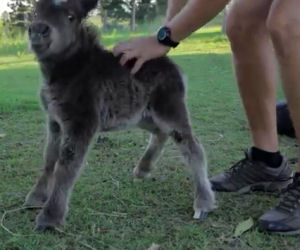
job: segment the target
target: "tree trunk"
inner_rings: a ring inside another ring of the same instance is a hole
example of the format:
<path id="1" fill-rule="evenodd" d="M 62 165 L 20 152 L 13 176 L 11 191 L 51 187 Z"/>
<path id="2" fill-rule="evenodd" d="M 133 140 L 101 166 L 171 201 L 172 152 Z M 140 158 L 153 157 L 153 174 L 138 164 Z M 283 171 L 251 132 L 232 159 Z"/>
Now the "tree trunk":
<path id="1" fill-rule="evenodd" d="M 136 0 L 132 0 L 132 8 L 131 15 L 130 26 L 130 30 L 133 31 L 135 30 L 136 24 Z"/>
<path id="2" fill-rule="evenodd" d="M 4 33 L 6 38 L 10 37 L 9 36 L 9 23 L 8 22 L 4 22 Z"/>
<path id="3" fill-rule="evenodd" d="M 101 4 L 100 3 L 100 16 L 102 24 L 102 30 L 105 31 L 107 30 L 107 23 L 108 25 L 107 19 L 107 15 L 106 10 L 105 11 Z"/>

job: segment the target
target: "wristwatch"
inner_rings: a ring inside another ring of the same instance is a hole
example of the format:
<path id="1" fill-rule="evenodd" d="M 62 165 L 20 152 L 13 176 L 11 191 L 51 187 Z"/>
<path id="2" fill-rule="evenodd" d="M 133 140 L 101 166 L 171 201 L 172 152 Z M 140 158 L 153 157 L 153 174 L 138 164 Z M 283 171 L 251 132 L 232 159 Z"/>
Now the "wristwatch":
<path id="1" fill-rule="evenodd" d="M 174 48 L 178 46 L 179 44 L 179 42 L 176 42 L 171 39 L 171 29 L 166 26 L 162 26 L 158 31 L 157 34 L 157 38 L 158 42 L 166 46 L 172 47 Z"/>

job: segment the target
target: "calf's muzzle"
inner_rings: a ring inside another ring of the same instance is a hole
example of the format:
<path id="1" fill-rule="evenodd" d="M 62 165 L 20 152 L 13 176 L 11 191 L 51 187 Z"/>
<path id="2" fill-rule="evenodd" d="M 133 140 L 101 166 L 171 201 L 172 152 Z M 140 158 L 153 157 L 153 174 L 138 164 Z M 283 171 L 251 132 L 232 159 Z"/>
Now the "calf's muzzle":
<path id="1" fill-rule="evenodd" d="M 29 37 L 32 45 L 39 45 L 43 43 L 45 39 L 47 39 L 50 35 L 50 31 L 51 33 L 50 27 L 46 24 L 40 22 L 36 22 L 31 24 L 28 30 Z"/>

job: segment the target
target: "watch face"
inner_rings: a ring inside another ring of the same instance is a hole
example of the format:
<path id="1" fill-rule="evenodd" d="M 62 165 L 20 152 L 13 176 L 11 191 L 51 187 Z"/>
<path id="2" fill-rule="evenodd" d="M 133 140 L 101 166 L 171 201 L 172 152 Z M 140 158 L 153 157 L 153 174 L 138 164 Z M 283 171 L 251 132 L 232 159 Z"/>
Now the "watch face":
<path id="1" fill-rule="evenodd" d="M 162 29 L 160 29 L 158 33 L 158 38 L 161 42 L 162 41 L 167 37 L 167 33 L 166 30 Z"/>

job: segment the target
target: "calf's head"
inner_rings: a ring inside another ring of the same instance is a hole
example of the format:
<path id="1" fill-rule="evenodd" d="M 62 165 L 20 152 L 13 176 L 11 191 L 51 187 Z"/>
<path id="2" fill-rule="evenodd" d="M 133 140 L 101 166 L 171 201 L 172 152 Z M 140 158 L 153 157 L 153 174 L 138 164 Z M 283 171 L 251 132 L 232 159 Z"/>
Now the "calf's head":
<path id="1" fill-rule="evenodd" d="M 89 11 L 96 7 L 98 0 L 40 0 L 36 3 L 33 21 L 31 23 L 28 30 L 29 42 L 31 48 L 39 60 L 44 60 L 57 57 L 69 52 L 76 44 L 80 35 L 81 25 L 82 20 L 86 17 Z"/>

